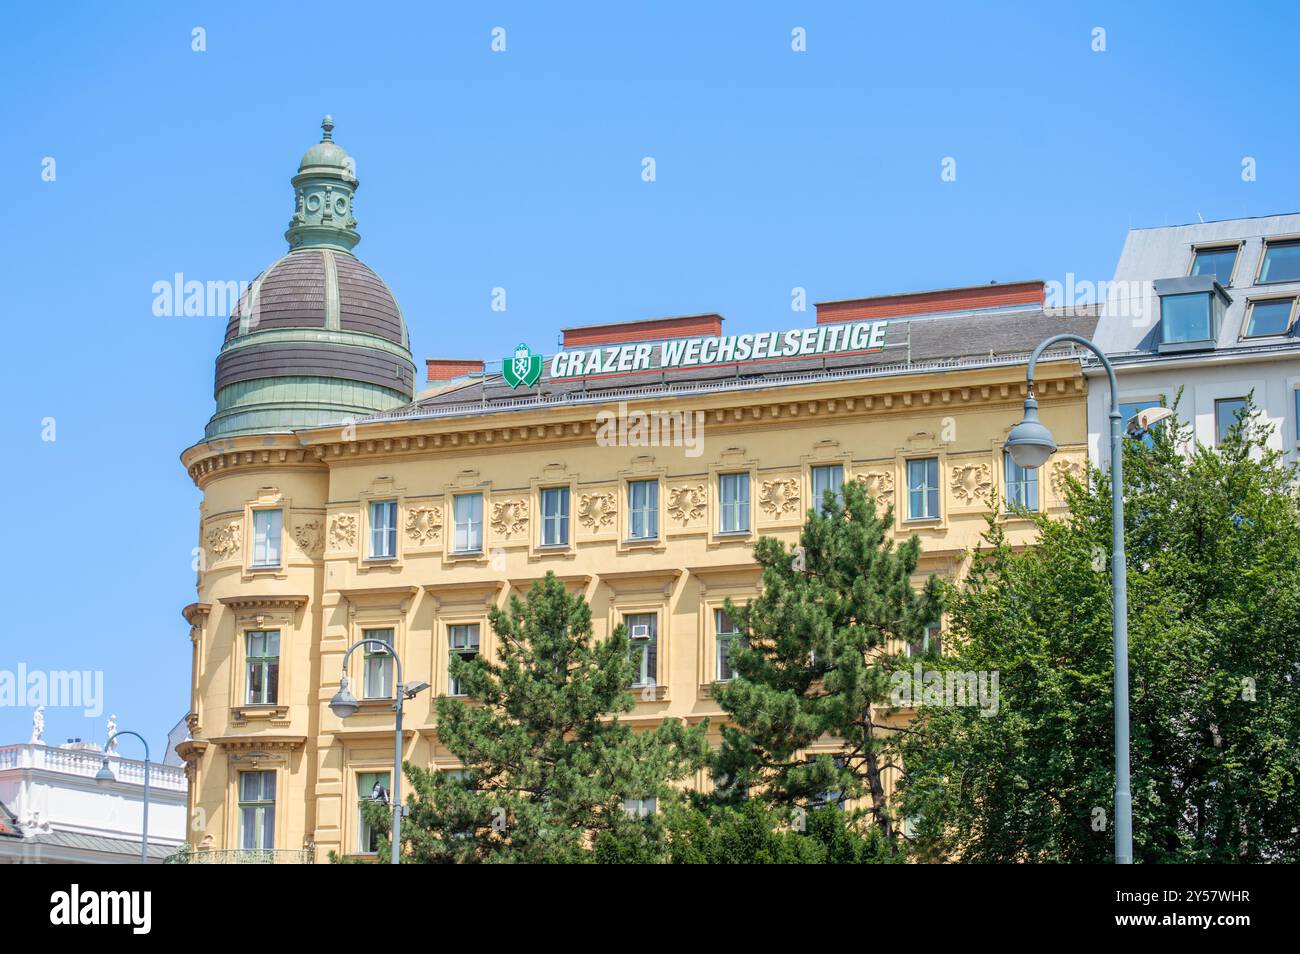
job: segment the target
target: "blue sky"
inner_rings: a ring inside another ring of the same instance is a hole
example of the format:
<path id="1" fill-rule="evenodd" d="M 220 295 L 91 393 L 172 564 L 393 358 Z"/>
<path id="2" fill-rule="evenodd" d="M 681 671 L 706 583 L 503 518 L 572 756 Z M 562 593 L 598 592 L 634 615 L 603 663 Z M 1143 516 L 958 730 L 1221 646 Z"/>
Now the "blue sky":
<path id="1" fill-rule="evenodd" d="M 5 364 L 0 386 L 4 528 L 0 670 L 102 670 L 105 713 L 91 720 L 72 708 L 47 711 L 47 739 L 102 738 L 108 712 L 156 745 L 187 709 L 190 647 L 180 608 L 192 600 L 199 496 L 177 461 L 212 413 L 212 370 L 225 318 L 154 318 L 152 284 L 178 273 L 204 281 L 249 279 L 282 253 L 292 194 L 288 181 L 326 111 L 336 118 L 335 139 L 357 159 L 360 256 L 386 279 L 404 307 L 416 357 L 503 357 L 521 340 L 549 351 L 561 326 L 710 311 L 726 314 L 729 332 L 803 326 L 812 316 L 790 313 L 791 288 L 806 287 L 810 301 L 1014 279 L 1109 279 L 1127 228 L 1300 210 L 1300 130 L 1286 76 L 1300 19 L 1292 4 L 1193 3 L 959 4 L 386 4 L 7 4 L 0 16 L 0 181 L 4 182 Z M 27 739 L 32 710 L 0 707 L 0 744 Z M 508 311 L 490 310 L 492 288 L 506 288 Z M 792 28 L 806 29 L 807 52 L 791 51 Z M 206 29 L 206 52 L 191 51 L 192 28 Z M 1257 181 L 1242 182 L 1242 158 L 1255 158 Z M 656 182 L 641 181 L 644 156 L 656 159 Z M 956 181 L 940 181 L 943 158 L 956 159 Z M 506 29 L 506 52 L 489 48 L 495 26 Z M 1092 51 L 1094 27 L 1105 28 L 1106 51 Z M 56 159 L 55 181 L 42 181 L 43 158 Z M 53 417 L 56 441 L 42 441 L 42 420 Z"/>

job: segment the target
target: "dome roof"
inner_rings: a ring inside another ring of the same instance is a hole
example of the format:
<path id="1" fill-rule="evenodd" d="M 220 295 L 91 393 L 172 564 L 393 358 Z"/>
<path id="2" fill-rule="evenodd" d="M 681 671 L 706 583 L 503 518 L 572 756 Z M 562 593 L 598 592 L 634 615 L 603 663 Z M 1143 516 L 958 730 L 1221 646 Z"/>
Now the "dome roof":
<path id="1" fill-rule="evenodd" d="M 240 335 L 277 328 L 327 328 L 372 334 L 404 346 L 409 345 L 400 307 L 389 288 L 377 274 L 353 255 L 325 248 L 309 247 L 291 252 L 275 262 L 253 281 L 229 317 L 225 340 L 230 341 Z"/>
<path id="2" fill-rule="evenodd" d="M 227 324 L 224 344 L 217 358 L 215 388 L 217 408 L 207 427 L 206 438 L 278 432 L 345 421 L 406 404 L 414 394 L 415 370 L 401 308 L 385 282 L 350 252 L 359 239 L 351 209 L 357 183 L 348 154 L 332 141 L 332 119 L 325 117 L 323 139 L 307 151 L 293 180 L 296 209 L 286 234 L 291 250 L 259 275 L 241 297 Z"/>

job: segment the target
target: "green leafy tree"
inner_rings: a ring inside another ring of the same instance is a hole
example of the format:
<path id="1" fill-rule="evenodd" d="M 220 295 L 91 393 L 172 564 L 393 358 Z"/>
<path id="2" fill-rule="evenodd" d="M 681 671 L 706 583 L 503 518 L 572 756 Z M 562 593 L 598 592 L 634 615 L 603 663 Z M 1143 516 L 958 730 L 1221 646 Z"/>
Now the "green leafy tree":
<path id="1" fill-rule="evenodd" d="M 891 539 L 892 509 L 877 515 L 875 502 L 859 481 L 849 481 L 839 494 L 827 493 L 819 509 L 809 510 L 798 547 L 792 550 L 775 538 L 761 538 L 754 553 L 761 568 L 762 594 L 741 608 L 728 601 L 725 608 L 747 640 L 732 656 L 738 678 L 716 687 L 715 696 L 729 719 L 714 766 L 721 801 L 739 802 L 747 794 L 792 812 L 796 822 L 827 801 L 869 798 L 869 821 L 892 848 L 898 828 L 886 802 L 885 772 L 898 766 L 896 754 L 899 732 L 889 724 L 891 676 L 899 661 L 889 654 L 890 641 L 915 642 L 941 615 L 940 584 L 932 575 L 919 590 L 912 585 L 921 547 L 915 535 L 897 547 Z M 815 743 L 831 741 L 840 753 L 808 759 L 804 754 Z"/>
<path id="2" fill-rule="evenodd" d="M 507 613 L 494 608 L 489 617 L 498 642 L 498 659 L 451 660 L 451 672 L 466 697 L 437 699 L 438 741 L 466 767 L 461 774 L 405 766 L 414 792 L 401 832 L 409 860 L 417 862 L 589 862 L 598 837 L 616 835 L 627 841 L 656 825 L 628 814 L 624 800 L 656 798 L 665 807 L 677 797 L 678 783 L 703 765 L 708 753 L 706 722 L 687 729 L 677 720 L 666 720 L 653 729 L 637 731 L 617 716 L 633 709 L 633 673 L 625 627 L 620 624 L 607 641 L 593 640 L 590 611 L 580 595 L 569 595 L 560 579 L 549 573 L 521 601 L 513 596 Z"/>
<path id="3" fill-rule="evenodd" d="M 1129 610 L 1134 847 L 1136 860 L 1150 862 L 1250 862 L 1300 859 L 1300 538 L 1292 469 L 1266 443 L 1266 430 L 1251 406 L 1219 450 L 1195 445 L 1188 429 L 1169 424 L 1150 444 L 1126 440 L 1124 464 Z M 923 708 L 904 744 L 903 808 L 914 817 L 918 854 L 977 861 L 1107 862 L 1113 851 L 1113 742 L 1109 476 L 1092 470 L 1086 485 L 1072 484 L 1065 519 L 1037 518 L 1038 544 L 1014 551 L 994 522 L 966 580 L 949 598 L 949 669 L 999 671 L 999 708 L 992 718 L 968 709 Z"/>

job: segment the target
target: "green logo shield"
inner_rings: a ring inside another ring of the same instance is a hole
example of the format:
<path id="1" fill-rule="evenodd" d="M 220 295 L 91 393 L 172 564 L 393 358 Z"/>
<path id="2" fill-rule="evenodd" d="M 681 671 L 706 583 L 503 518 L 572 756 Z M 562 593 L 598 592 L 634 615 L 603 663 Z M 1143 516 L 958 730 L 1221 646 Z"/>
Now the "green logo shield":
<path id="1" fill-rule="evenodd" d="M 505 381 L 512 389 L 520 386 L 531 387 L 537 383 L 541 374 L 543 361 L 542 356 L 534 354 L 526 344 L 520 343 L 512 357 L 503 360 L 502 374 Z"/>

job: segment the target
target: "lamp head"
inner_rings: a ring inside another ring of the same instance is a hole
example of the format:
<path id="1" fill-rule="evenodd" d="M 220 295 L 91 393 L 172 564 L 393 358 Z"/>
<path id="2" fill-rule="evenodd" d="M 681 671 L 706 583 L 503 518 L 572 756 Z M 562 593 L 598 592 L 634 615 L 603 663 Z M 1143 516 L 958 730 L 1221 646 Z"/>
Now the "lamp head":
<path id="1" fill-rule="evenodd" d="M 106 786 L 110 785 L 116 781 L 115 775 L 110 768 L 108 758 L 104 756 L 100 770 L 96 773 L 95 778 L 96 783 L 101 786 Z"/>
<path id="2" fill-rule="evenodd" d="M 1056 450 L 1057 446 L 1050 431 L 1038 418 L 1038 403 L 1031 393 L 1024 403 L 1024 417 L 1009 433 L 1006 443 L 1006 448 L 1017 465 L 1026 469 L 1036 469 L 1042 466 Z"/>
<path id="3" fill-rule="evenodd" d="M 419 693 L 431 687 L 427 681 L 419 681 L 408 686 L 404 687 L 404 694 L 406 699 L 413 699 Z"/>
<path id="4" fill-rule="evenodd" d="M 1172 417 L 1174 411 L 1165 407 L 1157 406 L 1140 411 L 1126 422 L 1126 434 L 1134 438 L 1143 437 L 1154 425 Z"/>
<path id="5" fill-rule="evenodd" d="M 329 707 L 336 716 L 341 719 L 349 718 L 359 710 L 359 703 L 349 688 L 349 680 L 345 671 L 341 679 L 340 687 L 329 703 Z"/>

